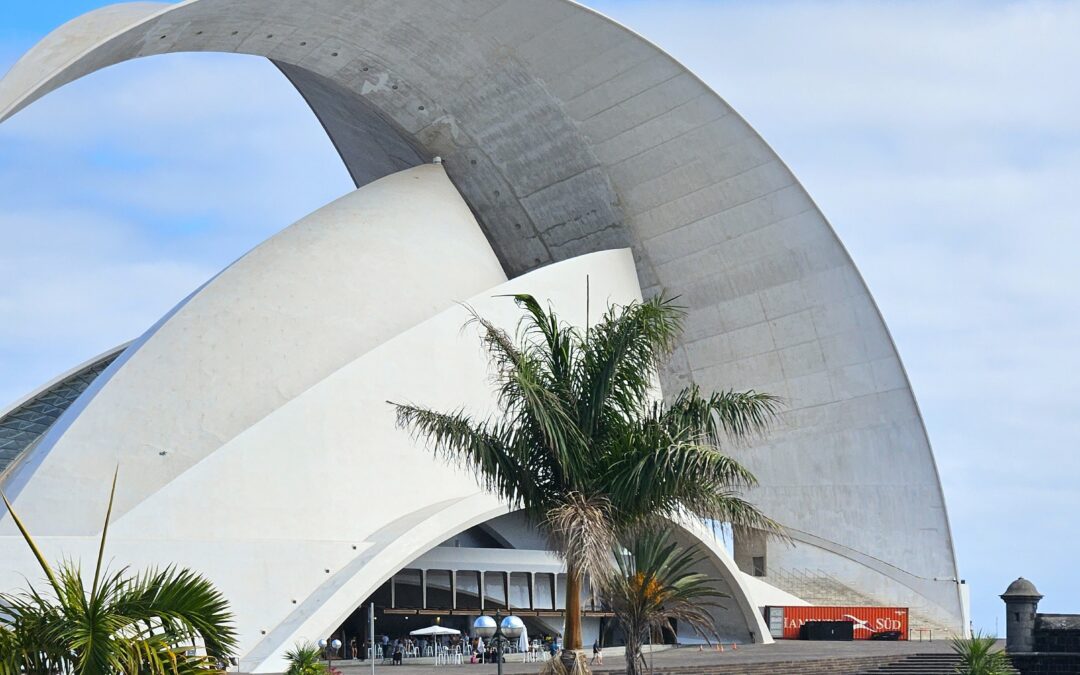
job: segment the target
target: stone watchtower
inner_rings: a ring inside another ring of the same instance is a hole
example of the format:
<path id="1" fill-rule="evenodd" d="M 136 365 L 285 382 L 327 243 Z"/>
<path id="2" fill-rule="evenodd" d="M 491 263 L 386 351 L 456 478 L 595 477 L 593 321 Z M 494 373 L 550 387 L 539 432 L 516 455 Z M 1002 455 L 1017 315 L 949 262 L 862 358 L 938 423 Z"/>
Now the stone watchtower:
<path id="1" fill-rule="evenodd" d="M 1036 618 L 1036 611 L 1038 603 L 1043 597 L 1029 580 L 1020 577 L 1009 585 L 1005 593 L 1000 596 L 1006 605 L 1006 650 L 1011 653 L 1033 652 L 1035 647 L 1034 635 Z"/>

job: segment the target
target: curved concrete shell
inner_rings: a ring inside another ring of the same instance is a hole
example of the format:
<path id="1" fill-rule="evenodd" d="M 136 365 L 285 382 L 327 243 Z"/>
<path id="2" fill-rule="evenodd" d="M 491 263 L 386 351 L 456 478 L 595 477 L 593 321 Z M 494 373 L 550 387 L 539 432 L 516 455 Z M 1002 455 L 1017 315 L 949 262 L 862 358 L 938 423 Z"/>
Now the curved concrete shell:
<path id="1" fill-rule="evenodd" d="M 519 313 L 505 295 L 526 292 L 559 307 L 561 316 L 577 326 L 586 320 L 585 275 L 589 275 L 593 310 L 641 299 L 631 252 L 599 251 L 506 281 L 476 223 L 439 166 L 427 165 L 381 179 L 309 216 L 256 248 L 201 288 L 131 346 L 62 423 L 53 427 L 6 484 L 18 494 L 14 504 L 50 557 L 90 558 L 100 529 L 105 488 L 115 466 L 121 470 L 108 553 L 119 564 L 139 567 L 172 563 L 199 568 L 222 589 L 237 615 L 243 667 L 250 672 L 280 672 L 284 651 L 297 642 L 327 636 L 390 576 L 452 535 L 507 512 L 498 499 L 481 491 L 471 474 L 437 460 L 395 425 L 394 410 L 385 400 L 414 400 L 446 410 L 463 406 L 483 417 L 496 411 L 484 357 L 473 331 L 461 330 L 470 314 L 452 298 L 461 298 L 486 317 L 512 330 Z M 768 639 L 767 629 L 733 560 L 693 523 L 685 524 L 685 535 L 708 546 L 710 572 L 734 601 L 715 615 L 724 632 L 741 640 Z M 0 520 L 0 588 L 13 588 L 34 571 L 34 561 L 8 517 Z"/>
<path id="2" fill-rule="evenodd" d="M 919 411 L 892 341 L 863 281 L 824 217 L 776 154 L 724 101 L 678 63 L 645 40 L 582 6 L 563 0 L 309 0 L 188 0 L 174 5 L 145 5 L 75 21 L 43 41 L 0 82 L 0 120 L 49 91 L 100 68 L 138 57 L 182 51 L 232 52 L 267 56 L 291 80 L 322 122 L 358 186 L 441 155 L 451 179 L 477 218 L 508 277 L 589 252 L 618 247 L 632 248 L 640 285 L 648 295 L 662 288 L 681 296 L 689 310 L 687 334 L 662 382 L 669 392 L 692 380 L 709 389 L 752 387 L 782 395 L 790 402 L 778 431 L 743 455 L 762 483 L 751 497 L 790 529 L 798 546 L 766 546 L 751 536 L 736 547 L 736 555 L 766 558 L 769 575 L 779 582 L 815 570 L 838 585 L 837 596 L 849 592 L 880 602 L 910 605 L 917 620 L 963 631 L 966 618 L 941 486 Z"/>
<path id="3" fill-rule="evenodd" d="M 11 405 L 6 410 L 0 411 L 0 480 L 19 458 L 52 427 L 59 418 L 92 384 L 120 354 L 127 345 L 123 345 L 98 356 L 68 371 Z"/>

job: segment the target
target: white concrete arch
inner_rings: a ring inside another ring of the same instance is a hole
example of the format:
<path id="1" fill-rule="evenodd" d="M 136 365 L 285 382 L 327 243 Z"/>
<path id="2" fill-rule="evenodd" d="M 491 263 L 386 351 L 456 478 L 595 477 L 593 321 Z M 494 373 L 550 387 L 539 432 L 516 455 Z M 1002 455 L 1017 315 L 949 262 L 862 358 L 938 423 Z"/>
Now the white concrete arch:
<path id="1" fill-rule="evenodd" d="M 669 392 L 692 380 L 710 389 L 755 387 L 785 396 L 791 405 L 775 435 L 740 455 L 762 481 L 752 499 L 786 525 L 892 565 L 927 583 L 921 595 L 883 575 L 858 579 L 866 593 L 914 605 L 923 596 L 942 609 L 925 618 L 961 631 L 966 623 L 944 500 L 932 453 L 913 394 L 889 334 L 857 270 L 821 213 L 775 153 L 720 97 L 658 48 L 601 16 L 566 0 L 311 0 L 190 0 L 156 9 L 145 6 L 127 27 L 70 24 L 65 35 L 88 34 L 87 41 L 48 38 L 0 83 L 0 120 L 49 91 L 95 70 L 133 58 L 180 51 L 234 52 L 267 56 L 287 75 L 315 111 L 359 185 L 439 155 L 511 278 L 556 260 L 613 247 L 632 247 L 641 286 L 647 295 L 663 288 L 682 296 L 689 309 L 687 336 L 662 381 Z M 770 549 L 770 566 L 796 569 L 821 559 L 797 547 Z"/>
<path id="2" fill-rule="evenodd" d="M 280 672 L 284 651 L 300 640 L 325 636 L 390 575 L 455 532 L 506 512 L 497 499 L 480 491 L 470 473 L 433 460 L 431 453 L 395 426 L 393 409 L 385 400 L 416 400 L 441 409 L 463 406 L 480 415 L 495 411 L 484 355 L 473 332 L 461 328 L 470 315 L 463 306 L 454 305 L 406 329 L 322 375 L 303 390 L 198 458 L 182 456 L 170 472 L 145 467 L 139 446 L 128 441 L 127 426 L 138 423 L 138 407 L 131 399 L 99 412 L 87 406 L 82 413 L 106 438 L 119 439 L 113 455 L 97 447 L 81 465 L 93 476 L 120 463 L 123 504 L 111 528 L 108 552 L 116 565 L 148 566 L 168 563 L 195 567 L 210 577 L 229 599 L 237 615 L 243 668 L 250 672 Z M 630 251 L 599 252 L 556 264 L 500 284 L 467 298 L 468 304 L 497 323 L 512 328 L 519 313 L 505 294 L 528 292 L 560 308 L 561 317 L 580 326 L 586 314 L 585 276 L 590 278 L 592 311 L 641 298 Z M 107 480 L 88 481 L 57 496 L 63 484 L 74 485 L 65 462 L 82 460 L 79 449 L 62 438 L 51 447 L 51 461 L 40 462 L 15 504 L 49 556 L 91 557 Z M 739 600 L 732 617 L 740 617 L 747 638 L 768 639 L 731 559 L 714 551 L 717 574 Z M 198 324 L 178 337 L 153 332 L 139 348 L 150 349 L 156 341 L 167 341 L 173 351 L 167 366 L 174 374 L 205 366 L 207 354 L 191 347 L 202 339 Z M 34 564 L 9 522 L 0 523 L 0 587 L 15 587 Z M 269 289 L 290 272 L 269 266 L 256 277 L 222 274 L 220 283 L 254 292 L 247 282 Z M 154 417 L 199 426 L 202 412 L 180 406 L 186 394 L 182 386 L 164 396 L 177 407 Z M 124 369 L 138 365 L 130 359 L 99 392 L 101 398 L 113 386 L 156 397 L 155 381 L 122 379 Z M 87 522 L 84 532 L 72 532 L 69 522 Z M 154 455 L 161 466 L 173 464 L 173 457 Z M 250 380 L 236 395 L 254 394 Z M 200 293 L 222 293 L 208 284 Z M 200 324 L 213 324 L 214 316 L 204 315 Z"/>
<path id="3" fill-rule="evenodd" d="M 180 304 L 122 355 L 120 367 L 114 368 L 56 424 L 5 486 L 29 516 L 61 509 L 71 490 L 103 482 L 117 460 L 141 476 L 137 483 L 126 483 L 117 494 L 115 513 L 120 516 L 246 429 L 348 362 L 460 300 L 498 284 L 506 278 L 472 216 L 439 166 L 427 165 L 374 182 L 315 212 L 256 247 Z M 68 534 L 85 534 L 99 527 L 97 514 L 77 511 L 64 520 Z M 116 436 L 116 415 L 126 416 L 121 437 Z M 25 489 L 33 489 L 36 499 L 22 499 Z"/>

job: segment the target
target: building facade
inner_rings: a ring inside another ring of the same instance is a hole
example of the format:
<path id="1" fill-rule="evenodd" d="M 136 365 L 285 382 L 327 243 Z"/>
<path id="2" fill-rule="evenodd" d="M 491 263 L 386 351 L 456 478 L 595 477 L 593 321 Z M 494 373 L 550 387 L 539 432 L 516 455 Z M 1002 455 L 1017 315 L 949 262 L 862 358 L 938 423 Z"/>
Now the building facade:
<path id="1" fill-rule="evenodd" d="M 743 119 L 693 74 L 646 40 L 587 8 L 566 0 L 188 0 L 175 4 L 139 2 L 102 8 L 61 27 L 28 52 L 0 82 L 0 121 L 67 82 L 129 59 L 185 51 L 231 52 L 266 56 L 302 94 L 332 139 L 359 189 L 276 235 L 200 288 L 140 338 L 18 403 L 0 419 L 3 487 L 54 555 L 77 551 L 98 533 L 107 477 L 121 465 L 114 544 L 118 561 L 137 565 L 177 561 L 203 570 L 225 589 L 240 614 L 245 667 L 271 671 L 294 638 L 326 635 L 402 569 L 456 571 L 444 559 L 435 567 L 409 566 L 452 537 L 505 514 L 505 508 L 393 428 L 388 397 L 489 410 L 492 403 L 473 336 L 462 336 L 460 300 L 507 322 L 514 312 L 492 295 L 526 289 L 584 322 L 583 277 L 589 274 L 595 303 L 625 302 L 666 289 L 688 306 L 687 332 L 660 381 L 665 392 L 696 382 L 706 389 L 756 389 L 784 396 L 787 406 L 774 433 L 737 453 L 761 481 L 749 498 L 789 529 L 794 546 L 767 541 L 755 532 L 736 532 L 733 557 L 697 524 L 680 524 L 680 535 L 709 549 L 711 571 L 736 598 L 717 620 L 732 637 L 767 641 L 757 604 L 881 604 L 911 607 L 913 622 L 960 633 L 967 624 L 966 589 L 958 576 L 943 494 L 919 411 L 888 331 L 850 257 L 793 174 Z M 460 570 L 498 574 L 507 605 L 525 570 L 534 613 L 545 552 L 521 543 L 502 549 L 534 552 L 534 567 Z M 33 571 L 6 517 L 0 520 L 2 570 Z M 5 589 L 21 577 L 0 571 Z M 424 354 L 423 368 L 399 366 Z"/>

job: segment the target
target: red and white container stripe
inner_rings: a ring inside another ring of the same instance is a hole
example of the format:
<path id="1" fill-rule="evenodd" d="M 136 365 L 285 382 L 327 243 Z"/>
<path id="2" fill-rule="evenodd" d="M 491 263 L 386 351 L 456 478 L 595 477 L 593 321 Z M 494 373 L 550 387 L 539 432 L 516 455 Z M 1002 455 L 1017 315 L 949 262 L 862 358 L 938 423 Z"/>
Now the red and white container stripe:
<path id="1" fill-rule="evenodd" d="M 902 607 L 855 607 L 833 606 L 766 606 L 765 617 L 774 638 L 791 639 L 799 639 L 802 625 L 810 621 L 852 621 L 855 639 L 870 639 L 877 633 L 899 632 L 901 641 L 909 639 L 908 608 Z"/>

